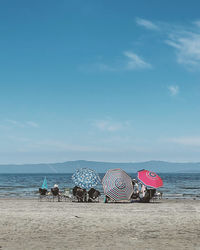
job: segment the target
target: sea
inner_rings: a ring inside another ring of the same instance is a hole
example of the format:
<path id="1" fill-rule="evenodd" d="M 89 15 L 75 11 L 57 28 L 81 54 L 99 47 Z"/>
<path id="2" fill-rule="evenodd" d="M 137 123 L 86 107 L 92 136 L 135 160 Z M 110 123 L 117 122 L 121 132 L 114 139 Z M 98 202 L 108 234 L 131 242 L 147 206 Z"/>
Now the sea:
<path id="1" fill-rule="evenodd" d="M 0 198 L 7 198 L 11 197 L 16 198 L 38 198 L 38 190 L 42 185 L 44 178 L 46 177 L 49 191 L 54 184 L 57 184 L 61 190 L 65 188 L 71 188 L 75 185 L 72 180 L 72 174 L 0 174 Z M 159 175 L 163 179 L 164 185 L 163 187 L 157 190 L 163 193 L 163 198 L 170 199 L 195 199 L 200 200 L 200 173 L 160 173 Z M 96 187 L 103 195 L 103 188 L 101 184 Z M 133 174 L 129 174 L 132 178 L 136 178 L 136 173 L 131 173 Z M 100 175 L 101 180 L 105 174 L 101 173 Z"/>

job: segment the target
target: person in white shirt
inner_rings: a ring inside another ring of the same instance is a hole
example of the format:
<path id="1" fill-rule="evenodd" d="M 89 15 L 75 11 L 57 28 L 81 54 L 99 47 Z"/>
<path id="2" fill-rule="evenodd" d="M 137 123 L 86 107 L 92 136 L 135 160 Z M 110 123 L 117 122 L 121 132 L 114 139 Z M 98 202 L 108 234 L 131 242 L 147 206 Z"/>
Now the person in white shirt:
<path id="1" fill-rule="evenodd" d="M 146 191 L 146 187 L 143 183 L 141 189 L 142 198 L 145 197 Z"/>

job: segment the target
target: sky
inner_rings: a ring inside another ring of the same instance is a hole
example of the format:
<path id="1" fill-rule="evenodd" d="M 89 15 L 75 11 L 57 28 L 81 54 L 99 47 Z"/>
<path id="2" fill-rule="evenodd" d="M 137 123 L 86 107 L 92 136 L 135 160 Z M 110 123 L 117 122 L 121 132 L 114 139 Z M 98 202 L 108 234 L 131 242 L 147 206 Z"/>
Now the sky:
<path id="1" fill-rule="evenodd" d="M 180 0 L 168 1 L 152 0 L 100 1 L 88 0 L 84 1 L 78 0 L 59 1 L 47 0 L 24 1 L 2 0 L 0 12 L 0 164 L 22 163 L 61 162 L 72 160 L 91 160 L 98 161 L 131 162 L 158 160 L 174 162 L 196 162 L 200 160 L 200 2 L 196 0 Z"/>

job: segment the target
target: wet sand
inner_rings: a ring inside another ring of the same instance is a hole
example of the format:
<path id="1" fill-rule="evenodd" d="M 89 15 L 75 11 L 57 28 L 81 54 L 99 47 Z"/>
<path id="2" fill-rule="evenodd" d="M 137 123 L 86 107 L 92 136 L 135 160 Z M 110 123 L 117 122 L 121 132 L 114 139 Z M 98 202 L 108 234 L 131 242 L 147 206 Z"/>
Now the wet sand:
<path id="1" fill-rule="evenodd" d="M 118 204 L 61 202 L 51 202 L 22 199 L 0 199 L 0 249 L 26 250 L 33 249 L 78 249 L 82 250 L 87 249 L 160 249 L 200 249 L 200 201 L 196 200 L 162 200 L 162 201 L 148 204 L 136 203 Z"/>

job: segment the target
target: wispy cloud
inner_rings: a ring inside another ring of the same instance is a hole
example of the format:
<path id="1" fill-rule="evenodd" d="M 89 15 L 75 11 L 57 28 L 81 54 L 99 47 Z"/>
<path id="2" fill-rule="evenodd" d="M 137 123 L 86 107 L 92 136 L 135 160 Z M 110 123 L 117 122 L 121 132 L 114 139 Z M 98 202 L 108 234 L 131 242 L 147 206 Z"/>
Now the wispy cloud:
<path id="1" fill-rule="evenodd" d="M 152 68 L 151 64 L 148 63 L 144 61 L 141 57 L 134 53 L 129 51 L 125 51 L 124 54 L 124 56 L 126 56 L 128 60 L 126 63 L 126 68 L 127 70 L 144 69 L 148 69 Z"/>
<path id="2" fill-rule="evenodd" d="M 168 87 L 168 89 L 170 93 L 171 96 L 176 96 L 179 92 L 179 86 L 175 85 L 172 85 Z"/>
<path id="3" fill-rule="evenodd" d="M 94 63 L 94 64 L 89 66 L 90 68 L 90 70 L 106 71 L 110 71 L 111 72 L 119 70 L 119 67 L 116 65 L 109 65 L 105 63 Z"/>
<path id="4" fill-rule="evenodd" d="M 197 20 L 193 22 L 193 24 L 199 27 L 200 27 L 200 20 Z"/>
<path id="5" fill-rule="evenodd" d="M 37 123 L 33 121 L 28 121 L 24 123 L 28 125 L 28 126 L 38 128 L 39 127 L 38 123 Z"/>
<path id="6" fill-rule="evenodd" d="M 182 145 L 189 146 L 200 146 L 200 136 L 193 136 L 189 137 L 178 137 L 170 138 L 165 141 L 170 142 Z"/>
<path id="7" fill-rule="evenodd" d="M 21 127 L 21 128 L 25 127 L 25 124 L 21 122 L 15 120 L 7 119 L 5 121 L 12 125 L 16 126 L 17 127 Z"/>
<path id="8" fill-rule="evenodd" d="M 200 62 L 200 20 L 196 20 L 196 21 L 181 26 L 173 25 L 173 26 L 168 25 L 168 29 L 167 32 L 168 38 L 165 42 L 175 50 L 177 61 L 179 64 L 184 65 L 187 69 L 192 70 L 199 70 Z"/>
<path id="9" fill-rule="evenodd" d="M 98 129 L 102 131 L 103 131 L 113 132 L 118 131 L 126 128 L 131 124 L 127 121 L 124 122 L 114 121 L 110 119 L 105 119 L 107 120 L 98 120 L 93 123 L 94 126 Z"/>
<path id="10" fill-rule="evenodd" d="M 136 18 L 136 23 L 140 26 L 142 26 L 146 28 L 146 29 L 153 30 L 159 30 L 159 26 L 158 26 L 152 22 L 148 20 L 140 18 Z"/>
<path id="11" fill-rule="evenodd" d="M 162 22 L 159 21 L 159 25 L 156 24 L 148 20 L 140 18 L 136 18 L 136 23 L 141 26 L 147 29 L 152 30 L 162 31 L 163 41 L 166 44 L 173 48 L 175 52 L 176 56 L 177 63 L 183 65 L 189 70 L 199 70 L 200 62 L 200 19 L 193 22 L 188 23 L 184 25 L 178 25 L 170 23 Z"/>
<path id="12" fill-rule="evenodd" d="M 31 127 L 38 128 L 39 126 L 39 124 L 33 121 L 23 121 L 23 122 L 10 119 L 7 119 L 4 121 L 16 127 L 24 128 L 27 127 Z"/>
<path id="13" fill-rule="evenodd" d="M 173 32 L 173 33 L 169 35 L 169 39 L 166 42 L 167 44 L 175 49 L 178 63 L 186 66 L 190 69 L 194 69 L 199 67 L 200 65 L 200 33 L 189 32 L 187 31 L 183 31 L 181 32 Z"/>
<path id="14" fill-rule="evenodd" d="M 113 148 L 105 147 L 106 146 L 89 145 L 69 144 L 66 143 L 62 141 L 48 140 L 39 140 L 37 141 L 31 140 L 27 141 L 24 141 L 21 145 L 17 147 L 17 151 L 20 152 L 31 152 L 35 151 L 44 152 L 59 152 L 63 151 L 67 152 L 112 152 L 113 150 Z M 22 142 L 22 140 L 18 139 L 18 141 Z"/>
<path id="15" fill-rule="evenodd" d="M 117 60 L 115 60 L 109 64 L 108 63 L 100 62 L 87 65 L 83 65 L 79 68 L 83 71 L 89 72 L 94 71 L 106 71 L 110 72 L 123 71 L 131 71 L 143 69 L 151 69 L 152 67 L 152 65 L 144 60 L 142 57 L 133 52 L 129 51 L 124 51 L 122 54 L 121 58 Z"/>
<path id="16" fill-rule="evenodd" d="M 13 135 L 9 135 L 6 137 L 10 140 L 17 142 L 22 142 L 23 143 L 28 142 L 31 140 L 29 138 L 20 136 L 21 137 Z"/>

